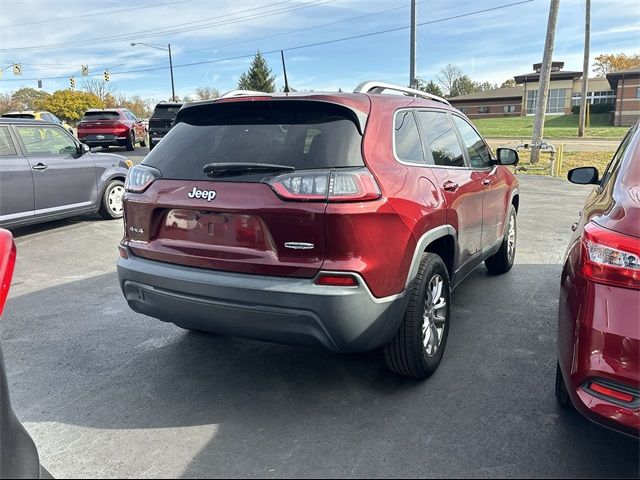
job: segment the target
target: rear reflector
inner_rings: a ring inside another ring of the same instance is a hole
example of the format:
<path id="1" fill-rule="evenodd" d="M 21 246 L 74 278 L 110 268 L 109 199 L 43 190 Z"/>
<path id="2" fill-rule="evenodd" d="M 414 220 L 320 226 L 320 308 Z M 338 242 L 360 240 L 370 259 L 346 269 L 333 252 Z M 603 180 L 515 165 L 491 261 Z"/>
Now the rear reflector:
<path id="1" fill-rule="evenodd" d="M 612 398 L 618 400 L 626 402 L 631 402 L 634 400 L 634 396 L 630 394 L 623 392 L 592 382 L 589 384 L 589 389 L 593 391 Z"/>
<path id="2" fill-rule="evenodd" d="M 128 253 L 126 248 L 122 246 L 119 246 L 118 248 L 120 257 L 124 259 L 128 259 Z"/>
<path id="3" fill-rule="evenodd" d="M 344 287 L 357 286 L 358 282 L 356 278 L 350 275 L 335 275 L 323 274 L 316 279 L 315 284 L 323 286 L 342 286 Z"/>

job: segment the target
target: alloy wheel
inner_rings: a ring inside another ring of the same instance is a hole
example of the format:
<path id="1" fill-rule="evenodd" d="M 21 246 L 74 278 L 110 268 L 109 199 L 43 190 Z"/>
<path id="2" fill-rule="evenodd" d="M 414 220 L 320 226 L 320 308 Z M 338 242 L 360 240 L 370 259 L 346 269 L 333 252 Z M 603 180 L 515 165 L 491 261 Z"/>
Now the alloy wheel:
<path id="1" fill-rule="evenodd" d="M 431 279 L 428 284 L 424 302 L 423 313 L 422 336 L 423 347 L 426 355 L 431 358 L 436 355 L 441 345 L 445 329 L 447 309 L 447 303 L 444 289 L 445 285 L 443 278 L 439 274 L 435 274 Z"/>

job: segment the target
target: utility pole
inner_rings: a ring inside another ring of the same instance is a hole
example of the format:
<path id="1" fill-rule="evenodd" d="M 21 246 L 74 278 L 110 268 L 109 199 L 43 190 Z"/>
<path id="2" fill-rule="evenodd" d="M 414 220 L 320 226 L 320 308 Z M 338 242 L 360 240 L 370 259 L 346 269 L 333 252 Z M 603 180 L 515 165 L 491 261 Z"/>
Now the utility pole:
<path id="1" fill-rule="evenodd" d="M 412 88 L 416 88 L 416 21 L 417 23 L 416 14 L 416 0 L 411 0 L 411 20 L 410 43 L 410 81 L 409 86 Z"/>
<path id="2" fill-rule="evenodd" d="M 172 101 L 174 102 L 176 101 L 175 90 L 172 60 L 171 47 L 169 43 L 168 45 L 169 60 L 170 68 L 171 83 L 172 89 Z"/>
<path id="3" fill-rule="evenodd" d="M 538 163 L 540 154 L 540 145 L 543 138 L 545 117 L 548 95 L 555 35 L 557 18 L 560 0 L 551 0 L 543 58 L 540 75 L 538 94 L 535 117 L 532 141 L 531 160 L 532 164 Z"/>
<path id="4" fill-rule="evenodd" d="M 585 39 L 584 50 L 583 73 L 579 121 L 578 136 L 583 137 L 585 132 L 586 116 L 586 111 L 588 107 L 587 93 L 588 91 L 588 75 L 589 63 L 590 41 L 590 20 L 591 0 L 585 0 Z"/>

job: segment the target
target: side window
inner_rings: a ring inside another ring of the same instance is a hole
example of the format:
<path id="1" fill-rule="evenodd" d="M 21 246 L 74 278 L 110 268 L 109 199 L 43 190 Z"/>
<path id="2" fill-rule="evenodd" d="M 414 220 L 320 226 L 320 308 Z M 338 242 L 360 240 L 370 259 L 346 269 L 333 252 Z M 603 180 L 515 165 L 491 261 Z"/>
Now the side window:
<path id="1" fill-rule="evenodd" d="M 418 116 L 423 135 L 426 139 L 430 150 L 432 154 L 435 165 L 450 167 L 465 167 L 463 152 L 452 124 L 447 113 L 433 112 L 418 112 Z"/>
<path id="2" fill-rule="evenodd" d="M 53 122 L 60 124 L 62 124 L 62 121 L 56 116 L 52 114 L 49 114 Z"/>
<path id="3" fill-rule="evenodd" d="M 0 157 L 7 156 L 13 156 L 17 155 L 16 149 L 9 132 L 7 127 L 0 127 Z"/>
<path id="4" fill-rule="evenodd" d="M 626 136 L 621 143 L 618 149 L 614 155 L 612 159 L 607 166 L 601 180 L 600 185 L 602 188 L 606 185 L 617 169 L 622 159 L 625 155 L 626 150 L 631 141 L 632 135 L 632 131 L 629 131 Z"/>
<path id="5" fill-rule="evenodd" d="M 23 142 L 28 155 L 69 155 L 73 154 L 77 151 L 75 142 L 61 129 L 57 127 L 45 126 L 41 127 L 29 126 L 18 126 L 17 131 Z"/>
<path id="6" fill-rule="evenodd" d="M 416 121 L 412 111 L 404 111 L 396 112 L 394 129 L 395 151 L 397 158 L 403 161 L 414 163 L 425 163 L 424 155 Z"/>
<path id="7" fill-rule="evenodd" d="M 468 153 L 471 167 L 476 168 L 487 168 L 491 166 L 491 154 L 485 143 L 472 126 L 460 117 L 453 115 L 452 118 L 463 140 L 463 143 Z"/>

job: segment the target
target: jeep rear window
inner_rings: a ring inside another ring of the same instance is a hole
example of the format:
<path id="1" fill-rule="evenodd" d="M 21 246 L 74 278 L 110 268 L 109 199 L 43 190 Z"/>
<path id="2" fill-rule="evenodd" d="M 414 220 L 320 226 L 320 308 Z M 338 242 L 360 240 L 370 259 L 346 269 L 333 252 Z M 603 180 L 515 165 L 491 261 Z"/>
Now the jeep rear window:
<path id="1" fill-rule="evenodd" d="M 180 111 L 176 124 L 163 140 L 152 150 L 143 163 L 161 170 L 163 178 L 174 179 L 209 179 L 203 172 L 203 167 L 210 163 L 259 163 L 292 166 L 298 170 L 364 166 L 361 150 L 362 137 L 356 125 L 355 113 L 345 107 L 327 102 L 290 100 L 275 101 L 250 101 L 214 103 L 187 108 Z M 220 178 L 215 181 L 257 181 L 266 175 L 257 174 Z"/>
<path id="2" fill-rule="evenodd" d="M 116 120 L 120 118 L 120 114 L 117 112 L 104 111 L 106 112 L 97 111 L 99 112 L 86 112 L 81 120 L 84 121 L 109 120 Z"/>
<path id="3" fill-rule="evenodd" d="M 175 119 L 176 116 L 182 105 L 159 105 L 156 106 L 152 115 L 153 118 L 170 119 Z"/>

